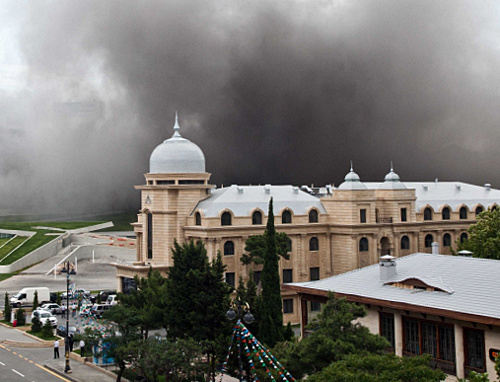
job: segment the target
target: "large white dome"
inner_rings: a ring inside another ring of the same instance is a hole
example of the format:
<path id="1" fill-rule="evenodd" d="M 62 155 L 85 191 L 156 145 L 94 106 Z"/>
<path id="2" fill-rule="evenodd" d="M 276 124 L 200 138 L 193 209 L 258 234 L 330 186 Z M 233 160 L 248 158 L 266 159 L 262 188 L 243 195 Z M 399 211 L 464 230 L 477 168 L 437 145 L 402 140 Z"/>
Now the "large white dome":
<path id="1" fill-rule="evenodd" d="M 176 117 L 173 136 L 156 147 L 153 151 L 150 158 L 150 173 L 205 173 L 205 158 L 201 149 L 194 143 L 182 137 L 179 132 L 179 127 L 177 115 Z"/>

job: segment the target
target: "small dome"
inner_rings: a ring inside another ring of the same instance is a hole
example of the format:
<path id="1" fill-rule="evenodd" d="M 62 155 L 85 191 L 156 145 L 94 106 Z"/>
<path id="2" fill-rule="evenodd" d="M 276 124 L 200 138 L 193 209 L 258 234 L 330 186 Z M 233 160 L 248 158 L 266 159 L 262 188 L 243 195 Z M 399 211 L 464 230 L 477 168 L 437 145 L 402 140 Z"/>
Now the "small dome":
<path id="1" fill-rule="evenodd" d="M 173 136 L 156 147 L 153 151 L 150 158 L 150 173 L 205 173 L 205 158 L 201 149 L 194 143 L 182 137 L 179 132 L 178 116 L 176 112 L 175 124 L 173 128 L 174 132 Z"/>
<path id="2" fill-rule="evenodd" d="M 339 185 L 338 189 L 341 190 L 363 190 L 368 188 L 360 181 L 360 178 L 357 173 L 354 172 L 352 166 L 352 162 L 351 164 L 351 168 L 349 173 L 345 176 L 344 181 L 344 182 Z"/>
<path id="3" fill-rule="evenodd" d="M 393 171 L 392 162 L 391 163 L 391 168 L 389 173 L 385 176 L 384 181 L 385 182 L 380 185 L 379 189 L 406 189 L 407 187 L 402 183 L 400 181 L 399 175 L 397 174 Z"/>

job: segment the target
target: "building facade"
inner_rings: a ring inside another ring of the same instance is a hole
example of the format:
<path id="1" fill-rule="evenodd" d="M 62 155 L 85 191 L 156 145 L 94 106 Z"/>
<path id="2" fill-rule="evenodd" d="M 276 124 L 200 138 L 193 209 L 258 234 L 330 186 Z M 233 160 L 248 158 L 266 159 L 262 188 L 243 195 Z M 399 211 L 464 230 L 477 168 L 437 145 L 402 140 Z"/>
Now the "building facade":
<path id="1" fill-rule="evenodd" d="M 295 284 L 286 284 L 285 289 L 300 294 L 301 327 L 305 327 L 313 314 L 310 310 L 310 304 L 325 302 L 329 292 L 335 291 L 335 295 L 365 306 L 368 314 L 359 321 L 372 332 L 386 337 L 395 353 L 400 356 L 411 356 L 426 353 L 432 356 L 432 366 L 441 369 L 449 375 L 447 381 L 455 381 L 459 378 L 465 378 L 471 370 L 481 373 L 487 372 L 491 381 L 496 380 L 495 358 L 500 352 L 500 312 L 497 307 L 500 294 L 497 283 L 500 266 L 500 261 L 460 256 L 417 253 L 399 259 L 386 255 L 381 258 L 380 263 L 354 271 L 317 281 Z"/>
<path id="2" fill-rule="evenodd" d="M 206 173 L 204 154 L 198 146 L 180 135 L 180 128 L 176 117 L 173 136 L 162 143 L 151 153 L 149 173 L 145 174 L 145 184 L 136 187 L 141 193 L 141 209 L 133 226 L 137 236 L 137 260 L 132 264 L 117 264 L 118 290 L 123 290 L 134 275 L 146 276 L 150 266 L 164 273 L 172 263 L 171 249 L 175 241 L 202 240 L 212 260 L 220 250 L 227 268 L 226 280 L 236 286 L 240 277 L 246 280 L 252 270 L 255 280 L 259 281 L 261 266 L 242 265 L 240 258 L 245 250 L 245 242 L 252 235 L 262 234 L 265 230 L 269 200 L 273 198 L 276 231 L 288 233 L 290 260 L 280 259 L 281 282 L 300 282 L 320 279 L 377 263 L 380 256 L 389 254 L 397 258 L 416 252 L 431 252 L 431 244 L 437 241 L 443 253 L 448 254 L 458 241 L 466 239 L 469 225 L 475 222 L 477 213 L 489 208 L 495 208 L 500 200 L 500 192 L 487 185 L 483 187 L 459 182 L 401 182 L 399 176 L 391 169 L 382 182 L 362 182 L 352 168 L 338 188 L 330 185 L 321 188 L 299 187 L 288 185 L 232 186 L 217 188 L 209 183 L 211 173 Z M 294 293 L 283 291 L 284 322 L 298 323 L 298 298 Z"/>

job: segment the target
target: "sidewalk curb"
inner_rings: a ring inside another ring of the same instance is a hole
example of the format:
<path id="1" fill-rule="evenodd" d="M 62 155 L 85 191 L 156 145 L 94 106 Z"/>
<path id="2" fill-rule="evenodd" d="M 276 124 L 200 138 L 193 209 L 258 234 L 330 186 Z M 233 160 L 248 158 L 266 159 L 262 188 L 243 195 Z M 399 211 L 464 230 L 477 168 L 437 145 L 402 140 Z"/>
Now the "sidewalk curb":
<path id="1" fill-rule="evenodd" d="M 70 375 L 70 373 L 66 373 L 55 368 L 47 364 L 42 365 L 49 370 L 59 375 L 63 376 L 68 379 L 74 382 L 81 382 L 80 380 L 75 378 Z"/>

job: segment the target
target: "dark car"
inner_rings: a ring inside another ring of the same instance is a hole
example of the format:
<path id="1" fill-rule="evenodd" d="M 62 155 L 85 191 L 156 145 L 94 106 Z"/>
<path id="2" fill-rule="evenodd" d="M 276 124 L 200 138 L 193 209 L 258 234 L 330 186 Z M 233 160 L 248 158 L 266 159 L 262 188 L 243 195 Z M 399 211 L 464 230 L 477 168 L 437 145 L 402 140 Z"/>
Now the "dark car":
<path id="1" fill-rule="evenodd" d="M 66 335 L 66 327 L 65 325 L 61 325 L 57 327 L 56 331 L 58 336 L 65 337 Z M 75 326 L 69 326 L 69 330 L 68 331 L 69 335 L 75 335 L 77 332 L 77 330 Z"/>
<path id="2" fill-rule="evenodd" d="M 104 303 L 107 299 L 109 295 L 111 295 L 116 294 L 116 290 L 102 290 L 104 291 L 100 291 L 96 297 L 96 299 L 95 303 Z"/>
<path id="3" fill-rule="evenodd" d="M 50 292 L 50 302 L 52 303 L 56 303 L 57 301 L 57 293 L 53 292 Z"/>

